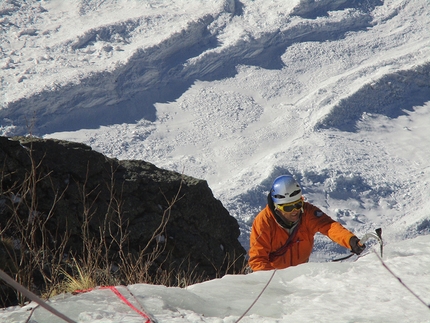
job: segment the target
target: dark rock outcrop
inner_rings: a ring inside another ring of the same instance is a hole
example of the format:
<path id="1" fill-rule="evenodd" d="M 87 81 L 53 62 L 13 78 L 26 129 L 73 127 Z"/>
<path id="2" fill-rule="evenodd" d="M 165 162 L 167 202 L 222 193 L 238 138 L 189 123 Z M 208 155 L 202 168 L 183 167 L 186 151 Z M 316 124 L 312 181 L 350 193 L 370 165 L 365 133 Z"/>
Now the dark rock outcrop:
<path id="1" fill-rule="evenodd" d="M 245 251 L 238 241 L 239 227 L 237 222 L 213 195 L 206 181 L 161 169 L 145 161 L 135 160 L 120 161 L 106 157 L 83 144 L 63 141 L 21 137 L 0 137 L 1 190 L 0 195 L 0 230 L 4 229 L 4 235 L 12 239 L 14 234 L 8 226 L 8 219 L 18 212 L 25 221 L 47 220 L 45 226 L 52 238 L 39 237 L 40 241 L 68 237 L 66 250 L 78 255 L 82 250 L 83 228 L 87 218 L 89 224 L 87 233 L 94 237 L 102 236 L 111 247 L 112 263 L 120 263 L 118 246 L 113 239 L 120 239 L 122 233 L 128 233 L 121 248 L 127 248 L 124 254 L 136 254 L 148 245 L 148 254 L 155 248 L 161 250 L 153 265 L 159 269 L 178 271 L 192 268 L 194 274 L 208 279 L 218 277 L 227 273 L 240 272 L 244 262 Z"/>

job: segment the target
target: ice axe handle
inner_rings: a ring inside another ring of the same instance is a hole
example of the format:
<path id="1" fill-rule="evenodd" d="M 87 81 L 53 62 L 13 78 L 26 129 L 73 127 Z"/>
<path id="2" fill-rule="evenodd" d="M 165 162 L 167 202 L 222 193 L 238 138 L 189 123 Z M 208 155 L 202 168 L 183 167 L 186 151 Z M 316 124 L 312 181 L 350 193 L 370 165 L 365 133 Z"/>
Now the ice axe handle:
<path id="1" fill-rule="evenodd" d="M 380 247 L 381 259 L 383 256 L 383 247 L 382 232 L 382 228 L 379 228 L 375 230 L 380 240 L 379 243 L 380 241 Z"/>

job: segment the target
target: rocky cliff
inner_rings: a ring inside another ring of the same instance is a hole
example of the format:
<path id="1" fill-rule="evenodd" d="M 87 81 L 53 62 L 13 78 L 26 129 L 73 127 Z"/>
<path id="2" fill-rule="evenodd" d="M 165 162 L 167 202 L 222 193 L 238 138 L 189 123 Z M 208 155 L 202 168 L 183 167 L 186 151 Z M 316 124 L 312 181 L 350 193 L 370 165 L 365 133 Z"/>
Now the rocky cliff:
<path id="1" fill-rule="evenodd" d="M 118 160 L 109 158 L 82 144 L 63 141 L 21 137 L 0 137 L 1 190 L 0 195 L 0 222 L 3 238 L 19 240 L 17 233 L 34 235 L 34 244 L 42 248 L 46 245 L 64 250 L 64 257 L 69 254 L 79 257 L 88 247 L 82 244 L 84 240 L 108 246 L 110 260 L 114 269 L 121 266 L 122 257 L 140 254 L 144 249 L 146 257 L 140 261 L 147 261 L 152 253 L 151 266 L 153 271 L 162 270 L 176 272 L 192 269 L 193 273 L 207 279 L 218 277 L 228 273 L 240 272 L 244 263 L 245 251 L 238 241 L 239 227 L 237 222 L 213 195 L 206 181 L 163 169 L 141 160 Z M 11 225 L 10 218 L 17 217 L 22 221 L 21 228 Z M 61 245 L 60 241 L 67 241 L 66 245 Z"/>

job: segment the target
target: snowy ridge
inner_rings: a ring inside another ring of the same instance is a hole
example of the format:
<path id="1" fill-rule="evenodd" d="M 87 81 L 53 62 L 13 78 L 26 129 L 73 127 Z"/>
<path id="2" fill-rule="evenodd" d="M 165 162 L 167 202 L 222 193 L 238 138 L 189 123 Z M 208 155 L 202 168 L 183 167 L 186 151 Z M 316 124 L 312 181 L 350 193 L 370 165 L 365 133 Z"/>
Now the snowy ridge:
<path id="1" fill-rule="evenodd" d="M 30 64 L 12 57 L 21 55 L 15 52 L 5 53 L 4 57 L 3 70 L 12 72 L 5 77 L 6 84 L 11 84 L 8 93 L 12 97 L 5 102 L 0 116 L 14 120 L 15 134 L 27 131 L 29 120 L 36 116 L 38 127 L 33 129 L 35 135 L 62 130 L 76 130 L 80 127 L 93 128 L 101 124 L 110 124 L 114 121 L 119 122 L 133 122 L 142 116 L 153 121 L 155 112 L 153 106 L 160 98 L 169 99 L 169 89 L 154 88 L 154 84 L 167 82 L 169 74 L 175 74 L 175 65 L 183 64 L 195 43 L 201 42 L 208 24 L 215 19 L 209 14 L 197 11 L 195 16 L 189 17 L 182 15 L 168 13 L 163 16 L 165 9 L 161 4 L 154 9 L 149 2 L 144 8 L 150 14 L 132 19 L 115 21 L 85 30 L 66 41 L 55 39 L 65 26 L 56 26 L 56 30 L 32 28 L 32 33 L 18 33 L 18 43 L 28 42 L 20 38 L 25 34 L 32 45 L 24 45 L 23 52 L 29 47 L 40 47 L 39 43 L 44 41 L 53 42 L 49 47 L 45 45 L 42 51 L 47 53 L 43 56 L 29 58 Z M 23 21 L 25 14 L 21 10 L 36 14 L 40 20 L 44 19 L 43 14 L 50 13 L 39 4 L 17 6 L 14 2 L 14 15 L 4 20 L 14 29 L 12 19 L 24 24 L 29 22 Z M 42 85 L 33 74 L 53 74 L 54 78 L 51 84 L 45 81 Z M 26 70 L 16 79 L 8 80 L 16 75 L 13 70 L 18 68 Z M 87 20 L 86 13 L 81 7 L 77 20 Z M 92 114 L 97 123 L 88 122 L 87 112 Z M 145 101 L 150 101 L 139 110 L 135 107 Z M 31 42 L 31 36 L 37 36 L 41 32 L 42 36 Z M 21 98 L 15 99 L 14 92 L 18 90 Z M 221 4 L 215 2 L 208 10 Z M 48 28 L 42 24 L 35 24 L 40 28 Z M 13 42 L 6 36 L 4 42 Z M 130 14 L 128 9 L 123 14 Z M 15 81 L 19 84 L 11 86 Z M 31 65 L 27 70 L 25 65 Z M 145 88 L 149 93 L 145 94 Z"/>
<path id="2" fill-rule="evenodd" d="M 144 39 L 155 34 L 169 17 L 151 15 L 113 22 L 89 29 L 72 39 L 44 50 L 65 52 L 78 57 L 64 63 L 67 70 L 81 70 L 80 64 L 87 62 L 94 66 L 71 80 L 67 75 L 58 77 L 53 86 L 21 99 L 6 102 L 0 116 L 14 120 L 15 133 L 26 132 L 29 118 L 37 118 L 37 125 L 32 131 L 38 135 L 65 130 L 75 130 L 125 122 L 129 123 L 144 118 L 151 121 L 155 120 L 154 103 L 172 101 L 178 98 L 197 80 L 207 80 L 211 81 L 233 77 L 236 73 L 235 66 L 250 65 L 268 69 L 281 69 L 284 65 L 280 58 L 286 49 L 295 43 L 335 41 L 354 31 L 363 30 L 372 26 L 371 10 L 381 3 L 375 0 L 365 5 L 355 4 L 355 8 L 344 3 L 341 7 L 347 8 L 330 19 L 324 18 L 328 11 L 321 11 L 320 7 L 328 7 L 322 3 L 317 7 L 303 3 L 293 8 L 291 14 L 275 22 L 281 26 L 269 32 L 254 33 L 243 29 L 237 36 L 237 42 L 228 45 L 218 44 L 216 38 L 229 31 L 235 23 L 229 24 L 225 22 L 225 14 L 232 15 L 227 10 L 192 18 L 182 31 L 170 34 L 165 40 L 159 39 L 156 46 L 141 45 L 133 48 L 125 62 L 114 59 L 118 52 L 125 51 L 135 34 L 144 33 L 138 37 Z M 115 65 L 100 71 L 96 59 L 111 60 Z M 27 28 L 17 36 L 36 36 L 40 30 L 36 28 Z M 94 5 L 90 11 L 87 5 L 81 5 L 79 11 L 80 17 L 99 8 Z M 33 72 L 30 67 L 19 77 L 18 84 L 30 78 Z M 40 5 L 30 9 L 37 12 L 41 18 L 49 12 Z M 54 60 L 51 54 L 33 60 L 46 61 Z M 48 29 L 41 32 L 45 38 L 53 32 Z M 231 9 L 234 5 L 230 3 L 218 9 Z M 296 18 L 314 16 L 314 20 Z M 14 13 L 18 14 L 18 6 L 14 5 Z M 10 68 L 10 60 L 2 66 Z M 27 111 L 30 105 L 32 115 Z"/>
<path id="3" fill-rule="evenodd" d="M 405 110 L 413 111 L 415 106 L 421 106 L 430 100 L 430 63 L 426 63 L 407 70 L 403 70 L 383 75 L 381 78 L 365 85 L 353 94 L 339 102 L 318 126 L 322 128 L 336 128 L 342 131 L 354 131 L 358 121 L 360 121 L 363 115 L 368 115 L 377 114 L 386 116 L 393 119 L 405 114 Z"/>

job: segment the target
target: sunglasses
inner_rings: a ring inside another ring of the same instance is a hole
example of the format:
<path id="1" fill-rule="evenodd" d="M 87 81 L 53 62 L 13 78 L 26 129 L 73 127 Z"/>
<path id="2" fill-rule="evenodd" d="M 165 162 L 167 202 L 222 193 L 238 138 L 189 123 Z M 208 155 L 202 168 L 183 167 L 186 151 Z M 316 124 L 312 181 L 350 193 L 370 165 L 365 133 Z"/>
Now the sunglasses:
<path id="1" fill-rule="evenodd" d="M 300 199 L 300 200 L 290 203 L 283 204 L 277 205 L 275 206 L 279 209 L 285 212 L 291 212 L 294 210 L 301 209 L 303 206 L 303 200 Z"/>

